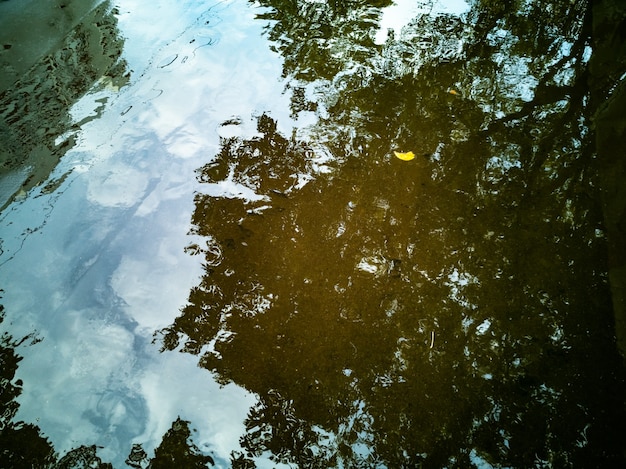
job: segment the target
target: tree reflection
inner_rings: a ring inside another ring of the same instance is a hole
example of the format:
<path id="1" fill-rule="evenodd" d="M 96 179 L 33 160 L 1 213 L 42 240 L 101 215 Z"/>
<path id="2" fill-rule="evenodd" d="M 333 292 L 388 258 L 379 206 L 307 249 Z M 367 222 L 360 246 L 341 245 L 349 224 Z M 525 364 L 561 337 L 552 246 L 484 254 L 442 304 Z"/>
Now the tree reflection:
<path id="1" fill-rule="evenodd" d="M 270 37 L 285 57 L 285 75 L 295 91 L 293 112 L 316 111 L 320 119 L 306 142 L 279 134 L 275 120 L 264 114 L 258 118 L 259 137 L 224 139 L 217 158 L 199 170 L 199 179 L 213 189 L 230 188 L 224 195 L 197 195 L 193 234 L 204 236 L 207 245 L 192 244 L 188 251 L 205 257 L 205 274 L 174 324 L 163 332 L 163 346 L 201 355 L 201 363 L 225 383 L 231 380 L 259 395 L 259 404 L 250 411 L 242 444 L 250 457 L 270 452 L 276 460 L 306 467 L 468 467 L 479 465 L 522 467 L 602 467 L 622 464 L 624 372 L 615 344 L 603 229 L 588 121 L 586 74 L 589 34 L 585 3 L 559 2 L 547 8 L 529 1 L 505 10 L 490 2 L 475 2 L 464 20 L 450 15 L 420 15 L 378 47 L 369 41 L 379 5 L 362 2 L 264 2 L 270 8 Z M 392 149 L 413 150 L 419 158 L 407 163 L 390 157 Z M 334 157 L 321 166 L 320 155 Z M 534 35 L 525 34 L 532 22 Z"/>
<path id="2" fill-rule="evenodd" d="M 57 461 L 57 455 L 52 445 L 46 437 L 42 436 L 39 428 L 35 425 L 19 421 L 13 421 L 19 407 L 16 400 L 22 391 L 23 383 L 21 379 L 14 380 L 19 362 L 23 359 L 14 351 L 18 347 L 29 340 L 32 345 L 40 340 L 33 334 L 28 335 L 17 341 L 7 332 L 3 332 L 0 338 L 0 360 L 2 373 L 0 377 L 0 467 L 7 468 L 39 468 L 72 469 L 89 467 L 96 469 L 112 469 L 111 464 L 102 462 L 96 454 L 96 446 L 81 446 L 70 451 Z M 4 306 L 0 304 L 0 324 L 4 319 Z"/>
<path id="3" fill-rule="evenodd" d="M 163 468 L 167 469 L 175 467 L 188 468 L 205 468 L 214 464 L 213 458 L 202 454 L 197 447 L 191 440 L 191 431 L 189 427 L 189 422 L 183 420 L 179 417 L 173 422 L 171 428 L 164 434 L 161 444 L 155 449 L 155 457 L 149 460 L 146 453 L 138 443 L 134 445 L 126 461 L 127 465 L 134 468 L 141 468 L 158 469 Z"/>
<path id="4" fill-rule="evenodd" d="M 27 342 L 34 344 L 39 341 L 35 334 L 28 335 L 17 341 L 6 331 L 0 337 L 0 441 L 0 467 L 7 468 L 94 469 L 112 469 L 112 465 L 101 460 L 97 453 L 97 445 L 85 445 L 74 448 L 59 458 L 52 444 L 41 432 L 38 426 L 21 421 L 13 421 L 20 405 L 16 400 L 22 391 L 23 381 L 15 377 L 21 358 L 14 349 Z M 178 418 L 164 435 L 161 443 L 155 451 L 155 456 L 150 459 L 139 443 L 134 445 L 125 463 L 131 468 L 170 468 L 174 467 L 195 468 L 205 468 L 215 463 L 212 457 L 202 454 L 191 438 L 192 434 L 188 422 Z M 0 304 L 0 324 L 4 319 L 5 313 L 4 306 Z M 246 458 L 241 458 L 244 463 Z"/>
<path id="5" fill-rule="evenodd" d="M 36 426 L 22 422 L 12 422 L 13 418 L 17 412 L 19 405 L 15 400 L 21 394 L 22 380 L 15 380 L 15 376 L 21 357 L 15 353 L 15 348 L 25 341 L 34 339 L 31 335 L 16 341 L 8 332 L 4 332 L 0 338 L 0 361 L 1 365 L 0 390 L 0 463 L 1 467 L 44 467 L 54 461 L 54 451 L 48 440 L 40 435 L 39 430 Z M 5 315 L 4 306 L 0 304 L 0 323 L 2 323 Z"/>

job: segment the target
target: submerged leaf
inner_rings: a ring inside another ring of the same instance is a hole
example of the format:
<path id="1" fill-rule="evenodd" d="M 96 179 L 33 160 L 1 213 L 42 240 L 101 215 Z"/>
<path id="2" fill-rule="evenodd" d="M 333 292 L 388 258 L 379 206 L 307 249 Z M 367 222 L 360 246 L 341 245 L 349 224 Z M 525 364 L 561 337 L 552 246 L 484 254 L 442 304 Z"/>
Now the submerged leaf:
<path id="1" fill-rule="evenodd" d="M 415 154 L 411 151 L 405 153 L 394 151 L 395 156 L 400 159 L 404 161 L 409 161 L 415 158 Z"/>

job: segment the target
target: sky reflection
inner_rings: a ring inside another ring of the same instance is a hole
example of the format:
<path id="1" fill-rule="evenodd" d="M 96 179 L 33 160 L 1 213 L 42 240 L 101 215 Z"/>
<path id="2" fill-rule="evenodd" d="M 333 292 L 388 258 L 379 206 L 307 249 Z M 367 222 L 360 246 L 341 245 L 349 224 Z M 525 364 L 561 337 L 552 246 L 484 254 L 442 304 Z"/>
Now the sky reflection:
<path id="1" fill-rule="evenodd" d="M 105 76 L 69 112 L 81 128 L 61 137 L 61 141 L 73 135 L 79 140 L 53 172 L 50 179 L 59 181 L 57 190 L 47 194 L 39 186 L 7 208 L 1 218 L 2 239 L 0 282 L 5 292 L 2 300 L 15 336 L 36 330 L 41 343 L 19 349 L 24 357 L 17 374 L 25 383 L 16 419 L 36 423 L 61 454 L 81 444 L 103 446 L 97 454 L 121 468 L 133 442 L 141 443 L 149 453 L 178 416 L 191 421 L 196 445 L 213 456 L 219 467 L 227 467 L 230 452 L 239 448 L 238 438 L 244 431 L 243 421 L 255 397 L 234 385 L 218 387 L 210 373 L 197 367 L 195 357 L 174 353 L 161 354 L 152 340 L 152 332 L 171 323 L 202 270 L 197 258 L 185 254 L 196 183 L 194 173 L 218 149 L 220 124 L 234 116 L 241 116 L 241 129 L 254 129 L 253 116 L 270 109 L 283 125 L 289 125 L 289 109 L 280 84 L 281 62 L 261 37 L 262 25 L 254 22 L 255 11 L 242 1 L 214 3 L 157 1 L 146 8 L 140 1 L 117 1 L 119 34 L 125 39 L 123 55 L 130 71 L 130 83 L 119 88 Z"/>
<path id="2" fill-rule="evenodd" d="M 78 87 L 52 116 L 14 127 L 24 135 L 41 132 L 60 160 L 49 165 L 50 178 L 27 185 L 28 165 L 0 181 L 14 200 L 0 215 L 0 286 L 11 335 L 18 338 L 34 332 L 37 344 L 21 344 L 18 378 L 25 382 L 16 419 L 35 423 L 61 454 L 80 445 L 99 445 L 99 456 L 121 468 L 134 442 L 151 454 L 180 417 L 196 429 L 192 443 L 224 468 L 236 454 L 255 459 L 256 466 L 364 467 L 540 465 L 547 461 L 583 460 L 611 446 L 600 434 L 620 419 L 615 402 L 623 384 L 612 343 L 600 213 L 592 200 L 591 145 L 587 141 L 584 46 L 580 5 L 558 2 L 564 14 L 546 17 L 538 2 L 521 14 L 484 1 L 412 2 L 340 2 L 261 0 L 267 10 L 239 0 L 212 3 L 121 0 L 99 6 L 115 45 L 83 60 L 91 88 Z M 543 47 L 525 32 L 536 19 Z M 399 161 L 393 150 L 416 152 L 414 161 Z M 570 33 L 560 33 L 561 15 L 574 25 Z M 31 160 L 41 153 L 36 141 L 28 141 Z"/>

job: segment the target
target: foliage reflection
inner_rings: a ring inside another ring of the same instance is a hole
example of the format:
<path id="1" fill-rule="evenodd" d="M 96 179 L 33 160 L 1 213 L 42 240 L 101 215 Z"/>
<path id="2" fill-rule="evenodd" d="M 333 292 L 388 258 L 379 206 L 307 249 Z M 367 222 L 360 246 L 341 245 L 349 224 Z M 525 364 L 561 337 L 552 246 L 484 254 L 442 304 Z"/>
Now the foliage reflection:
<path id="1" fill-rule="evenodd" d="M 585 3 L 557 2 L 547 9 L 539 3 L 521 1 L 515 10 L 477 1 L 463 19 L 447 14 L 421 14 L 378 46 L 371 40 L 382 4 L 355 1 L 322 3 L 265 1 L 270 37 L 284 58 L 284 73 L 293 92 L 293 113 L 316 112 L 319 120 L 306 139 L 282 136 L 270 115 L 258 116 L 258 137 L 223 139 L 219 155 L 199 171 L 199 180 L 213 187 L 238 187 L 250 196 L 198 194 L 193 218 L 194 234 L 204 236 L 207 245 L 191 244 L 189 252 L 205 256 L 205 274 L 177 320 L 163 332 L 163 347 L 201 355 L 201 363 L 225 383 L 232 381 L 258 394 L 260 403 L 250 411 L 242 444 L 251 457 L 270 452 L 277 461 L 296 463 L 302 467 L 469 467 L 483 463 L 517 467 L 593 467 L 620 464 L 622 456 L 624 378 L 612 331 L 612 309 L 606 275 L 606 250 L 588 122 L 587 66 L 589 46 L 588 14 Z M 393 158 L 391 149 L 413 150 L 420 156 L 409 163 Z"/>

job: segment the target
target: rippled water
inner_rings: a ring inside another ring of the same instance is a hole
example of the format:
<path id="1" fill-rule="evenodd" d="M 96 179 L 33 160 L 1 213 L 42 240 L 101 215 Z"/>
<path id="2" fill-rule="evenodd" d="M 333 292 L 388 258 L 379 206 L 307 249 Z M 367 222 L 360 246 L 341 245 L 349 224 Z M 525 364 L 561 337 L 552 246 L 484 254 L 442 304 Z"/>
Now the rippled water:
<path id="1" fill-rule="evenodd" d="M 1 34 L 0 64 L 8 74 L 0 96 L 4 147 L 1 151 L 0 280 L 4 318 L 4 377 L 5 456 L 54 451 L 87 461 L 122 467 L 169 467 L 177 456 L 176 467 L 563 467 L 604 467 L 623 463 L 624 367 L 617 349 L 608 273 L 607 236 L 591 125 L 587 68 L 592 51 L 585 23 L 585 3 L 557 2 L 547 9 L 531 1 L 519 12 L 480 2 L 186 2 L 121 0 L 83 9 L 70 2 L 58 10 L 37 10 L 49 27 L 47 48 L 23 46 L 15 26 Z M 27 22 L 10 1 L 0 7 L 13 26 Z M 34 65 L 13 66 L 20 53 Z"/>

